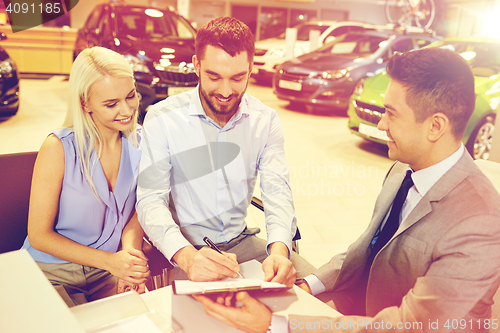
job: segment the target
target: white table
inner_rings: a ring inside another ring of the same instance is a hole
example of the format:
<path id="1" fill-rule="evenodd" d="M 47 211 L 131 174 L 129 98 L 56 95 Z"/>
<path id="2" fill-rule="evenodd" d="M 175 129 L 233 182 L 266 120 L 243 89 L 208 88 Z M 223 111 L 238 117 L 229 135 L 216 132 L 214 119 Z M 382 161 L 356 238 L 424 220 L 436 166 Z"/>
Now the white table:
<path id="1" fill-rule="evenodd" d="M 172 287 L 168 286 L 141 295 L 148 308 L 166 318 L 171 315 L 180 325 L 185 333 L 214 332 L 214 333 L 237 332 L 241 332 L 207 315 L 200 303 L 190 296 L 182 295 L 173 295 Z M 317 315 L 335 317 L 341 315 L 337 311 L 322 302 L 309 294 L 298 287 L 294 286 L 294 288 L 283 292 L 252 292 L 252 294 L 265 304 L 276 314 L 286 316 L 290 314 Z"/>
<path id="2" fill-rule="evenodd" d="M 0 265 L 1 269 L 0 276 L 0 332 L 29 333 L 84 333 L 84 331 L 65 303 L 26 250 L 21 250 L 0 254 Z"/>
<path id="3" fill-rule="evenodd" d="M 205 332 L 222 333 L 239 331 L 207 315 L 201 305 L 191 295 L 175 295 L 171 286 L 169 286 L 139 295 L 135 293 L 122 294 L 72 308 L 72 311 L 87 332 L 95 328 L 133 316 L 145 314 L 164 332 L 194 333 Z M 270 308 L 273 313 L 287 317 L 288 314 L 317 315 L 335 317 L 341 315 L 337 311 L 322 302 L 296 286 L 291 290 L 277 292 L 251 291 L 252 295 L 256 297 Z M 240 265 L 241 272 L 245 278 L 263 278 L 261 264 L 256 261 L 250 261 Z"/>
<path id="4" fill-rule="evenodd" d="M 131 326 L 130 321 L 147 317 L 163 332 L 172 332 L 171 328 L 182 328 L 183 333 L 213 332 L 217 333 L 234 332 L 238 331 L 217 320 L 206 315 L 200 303 L 190 296 L 182 295 L 174 295 L 171 286 L 162 288 L 140 295 L 134 292 L 117 295 L 71 308 L 68 308 L 25 249 L 0 255 L 0 263 L 3 270 L 0 276 L 0 285 L 2 289 L 2 297 L 0 297 L 0 329 L 7 332 L 46 333 L 63 332 L 80 333 L 89 332 L 97 328 L 99 332 L 105 332 L 108 327 L 119 325 L 125 319 L 124 328 Z M 276 314 L 287 316 L 289 314 L 318 315 L 336 317 L 339 313 L 322 302 L 294 285 L 294 288 L 287 291 L 275 292 L 251 291 Z M 243 264 L 247 270 L 242 272 L 246 277 L 250 277 L 252 271 L 261 272 L 250 265 L 251 270 Z"/>

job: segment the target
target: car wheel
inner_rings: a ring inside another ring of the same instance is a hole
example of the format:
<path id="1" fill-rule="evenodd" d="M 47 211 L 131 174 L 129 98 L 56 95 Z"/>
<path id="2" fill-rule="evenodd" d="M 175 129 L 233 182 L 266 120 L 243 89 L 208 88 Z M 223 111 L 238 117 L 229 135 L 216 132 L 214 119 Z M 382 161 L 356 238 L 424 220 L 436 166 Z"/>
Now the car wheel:
<path id="1" fill-rule="evenodd" d="M 469 152 L 474 159 L 483 159 L 487 160 L 489 157 L 494 129 L 495 115 L 488 115 L 481 120 L 471 134 L 467 143 L 466 147 Z"/>

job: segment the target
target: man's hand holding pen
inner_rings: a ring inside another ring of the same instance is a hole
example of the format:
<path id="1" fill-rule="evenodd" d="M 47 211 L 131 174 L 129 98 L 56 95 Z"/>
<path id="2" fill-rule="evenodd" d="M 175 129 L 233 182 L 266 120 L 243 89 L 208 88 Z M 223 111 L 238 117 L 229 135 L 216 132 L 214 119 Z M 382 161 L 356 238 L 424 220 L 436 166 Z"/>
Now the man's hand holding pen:
<path id="1" fill-rule="evenodd" d="M 216 244 L 211 241 L 208 237 L 204 237 L 204 241 L 207 245 L 207 246 L 213 250 L 214 250 L 220 254 L 223 254 L 223 252 L 218 248 Z M 244 278 L 238 270 L 237 275 L 242 278 Z M 236 259 L 236 254 L 235 257 Z"/>
<path id="2" fill-rule="evenodd" d="M 174 255 L 173 259 L 186 273 L 190 281 L 216 281 L 227 277 L 234 278 L 238 276 L 242 277 L 240 273 L 236 255 L 231 253 L 226 253 L 219 250 L 215 244 L 206 237 L 204 240 L 208 246 L 197 250 L 193 247 L 189 246 L 181 249 Z M 276 242 L 271 244 L 269 249 L 270 254 L 264 261 L 262 266 L 265 276 L 264 280 L 281 283 L 287 285 L 290 289 L 296 281 L 296 271 L 288 257 L 288 249 L 284 243 Z"/>
<path id="3" fill-rule="evenodd" d="M 181 249 L 174 255 L 173 259 L 186 273 L 190 281 L 216 281 L 227 277 L 234 278 L 238 276 L 239 268 L 236 255 L 231 253 L 220 253 L 208 247 L 204 247 L 197 251 L 194 247 L 189 246 Z"/>

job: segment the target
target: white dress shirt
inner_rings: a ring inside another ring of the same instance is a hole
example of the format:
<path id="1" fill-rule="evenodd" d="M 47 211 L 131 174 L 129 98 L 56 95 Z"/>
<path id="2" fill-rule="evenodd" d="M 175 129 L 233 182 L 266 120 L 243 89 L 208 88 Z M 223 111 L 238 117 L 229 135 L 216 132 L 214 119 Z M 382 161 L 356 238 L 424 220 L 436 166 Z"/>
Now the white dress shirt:
<path id="1" fill-rule="evenodd" d="M 198 87 L 191 91 L 171 97 L 152 106 L 148 112 L 143 127 L 142 154 L 137 192 L 137 210 L 140 223 L 153 244 L 170 260 L 177 251 L 188 245 L 204 245 L 203 239 L 206 235 L 215 243 L 225 243 L 238 236 L 246 228 L 245 215 L 253 194 L 258 172 L 260 173 L 260 190 L 265 209 L 268 245 L 276 241 L 281 241 L 291 249 L 291 240 L 296 230 L 296 222 L 284 148 L 284 136 L 281 123 L 276 112 L 248 94 L 244 95 L 236 113 L 223 128 L 206 115 L 201 104 Z"/>
<path id="2" fill-rule="evenodd" d="M 464 146 L 462 144 L 457 151 L 445 159 L 427 168 L 413 172 L 411 175 L 414 184 L 408 192 L 407 197 L 402 207 L 400 223 L 404 221 L 425 195 L 443 175 L 455 165 L 462 156 L 465 150 Z M 313 295 L 319 294 L 325 291 L 326 289 L 320 279 L 314 275 L 308 275 L 305 279 L 311 289 Z M 380 227 L 383 228 L 391 210 L 389 209 Z"/>

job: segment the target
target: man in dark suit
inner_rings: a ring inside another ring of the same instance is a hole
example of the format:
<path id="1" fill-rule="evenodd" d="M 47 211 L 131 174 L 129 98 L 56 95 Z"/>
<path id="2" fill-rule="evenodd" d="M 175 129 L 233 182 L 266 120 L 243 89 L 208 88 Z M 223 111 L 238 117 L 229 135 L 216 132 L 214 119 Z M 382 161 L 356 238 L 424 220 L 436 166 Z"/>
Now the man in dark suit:
<path id="1" fill-rule="evenodd" d="M 430 48 L 393 56 L 386 67 L 391 80 L 384 97 L 386 111 L 377 127 L 388 134 L 389 157 L 397 161 L 390 169 L 376 202 L 372 219 L 367 229 L 345 253 L 337 255 L 314 276 L 307 277 L 304 289 L 315 293 L 326 291 L 337 310 L 346 316 L 333 318 L 289 316 L 289 328 L 291 332 L 314 331 L 356 332 L 377 331 L 406 332 L 484 332 L 499 325 L 498 318 L 491 318 L 492 298 L 500 284 L 500 196 L 491 183 L 476 166 L 461 142 L 468 121 L 475 107 L 474 78 L 466 61 L 456 53 L 445 49 Z M 271 320 L 271 314 L 267 308 L 246 293 L 238 293 L 235 298 L 243 303 L 243 307 L 231 307 L 227 296 L 214 302 L 205 297 L 197 297 L 208 313 L 231 325 L 250 332 L 265 332 Z"/>

